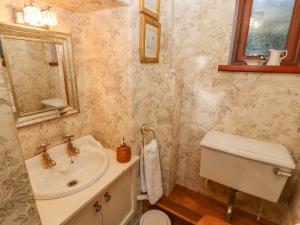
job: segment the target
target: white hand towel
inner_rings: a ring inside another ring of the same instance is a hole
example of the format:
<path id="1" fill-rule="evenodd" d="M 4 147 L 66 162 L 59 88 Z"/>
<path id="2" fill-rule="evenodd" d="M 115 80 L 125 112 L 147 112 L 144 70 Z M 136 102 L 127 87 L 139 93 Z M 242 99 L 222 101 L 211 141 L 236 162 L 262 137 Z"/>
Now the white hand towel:
<path id="1" fill-rule="evenodd" d="M 142 193 L 146 193 L 147 191 L 145 177 L 144 161 L 144 151 L 142 148 L 140 158 L 140 171 L 141 185 L 141 189 Z"/>
<path id="2" fill-rule="evenodd" d="M 150 204 L 155 204 L 163 195 L 162 180 L 160 162 L 158 147 L 157 142 L 156 140 L 152 140 L 149 144 L 145 145 L 143 151 L 142 149 L 141 158 L 141 181 L 142 191 L 147 193 L 149 200 Z"/>

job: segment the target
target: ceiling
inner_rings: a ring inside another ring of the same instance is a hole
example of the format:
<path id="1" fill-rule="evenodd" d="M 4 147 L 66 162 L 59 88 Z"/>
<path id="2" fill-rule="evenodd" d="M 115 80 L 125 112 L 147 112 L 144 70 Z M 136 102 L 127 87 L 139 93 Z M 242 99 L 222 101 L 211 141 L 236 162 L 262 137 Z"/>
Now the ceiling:
<path id="1" fill-rule="evenodd" d="M 77 12 L 90 12 L 100 10 L 106 8 L 110 8 L 114 7 L 123 6 L 125 1 L 121 0 L 41 0 L 42 2 L 62 8 L 72 11 Z"/>

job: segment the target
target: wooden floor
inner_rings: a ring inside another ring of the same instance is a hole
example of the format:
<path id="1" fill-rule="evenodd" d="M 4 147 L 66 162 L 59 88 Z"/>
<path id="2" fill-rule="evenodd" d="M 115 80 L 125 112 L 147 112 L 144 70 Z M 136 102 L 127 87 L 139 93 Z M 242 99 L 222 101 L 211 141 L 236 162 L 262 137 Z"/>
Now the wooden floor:
<path id="1" fill-rule="evenodd" d="M 205 215 L 210 215 L 218 218 L 223 219 L 226 213 L 226 205 L 223 204 L 216 201 L 203 196 L 195 192 L 181 186 L 176 185 L 173 191 L 168 197 L 164 196 L 154 207 L 148 205 L 144 205 L 144 210 L 147 210 L 151 208 L 158 208 L 163 210 L 170 216 L 172 221 L 172 225 L 191 225 L 195 224 Z M 257 222 L 256 217 L 244 212 L 234 209 L 233 220 L 232 225 L 274 225 L 276 224 L 263 220 Z"/>

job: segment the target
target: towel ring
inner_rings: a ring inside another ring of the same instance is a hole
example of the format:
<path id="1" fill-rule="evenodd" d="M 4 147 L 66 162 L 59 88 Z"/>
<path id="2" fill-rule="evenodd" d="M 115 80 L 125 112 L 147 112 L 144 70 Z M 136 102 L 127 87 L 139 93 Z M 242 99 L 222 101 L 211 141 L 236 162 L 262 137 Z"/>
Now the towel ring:
<path id="1" fill-rule="evenodd" d="M 143 124 L 141 128 L 141 132 L 143 136 L 143 142 L 142 140 L 143 147 L 144 149 L 145 144 L 145 140 L 146 136 L 150 133 L 153 135 L 153 139 L 156 139 L 156 135 L 154 130 L 150 128 L 145 124 Z"/>

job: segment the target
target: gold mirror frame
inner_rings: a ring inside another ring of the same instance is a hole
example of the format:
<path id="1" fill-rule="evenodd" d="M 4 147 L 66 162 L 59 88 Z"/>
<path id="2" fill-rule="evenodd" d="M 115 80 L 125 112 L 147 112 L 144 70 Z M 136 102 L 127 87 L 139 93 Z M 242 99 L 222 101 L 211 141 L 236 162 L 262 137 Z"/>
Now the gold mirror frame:
<path id="1" fill-rule="evenodd" d="M 63 117 L 74 114 L 80 112 L 77 84 L 77 80 L 74 68 L 72 45 L 72 38 L 70 34 L 52 31 L 39 28 L 33 28 L 21 25 L 13 25 L 2 23 L 0 23 L 0 38 L 2 43 L 5 38 L 9 38 L 25 40 L 31 40 L 61 45 L 63 50 L 63 67 L 68 105 L 63 107 L 43 110 L 24 114 L 21 114 L 18 108 L 17 102 L 11 75 L 10 68 L 8 60 L 6 60 L 6 67 L 7 73 L 4 73 L 8 88 L 10 93 L 11 99 L 12 107 L 15 106 L 14 113 L 17 127 L 22 127 L 49 120 Z M 6 51 L 3 46 L 4 58 L 7 59 Z"/>

